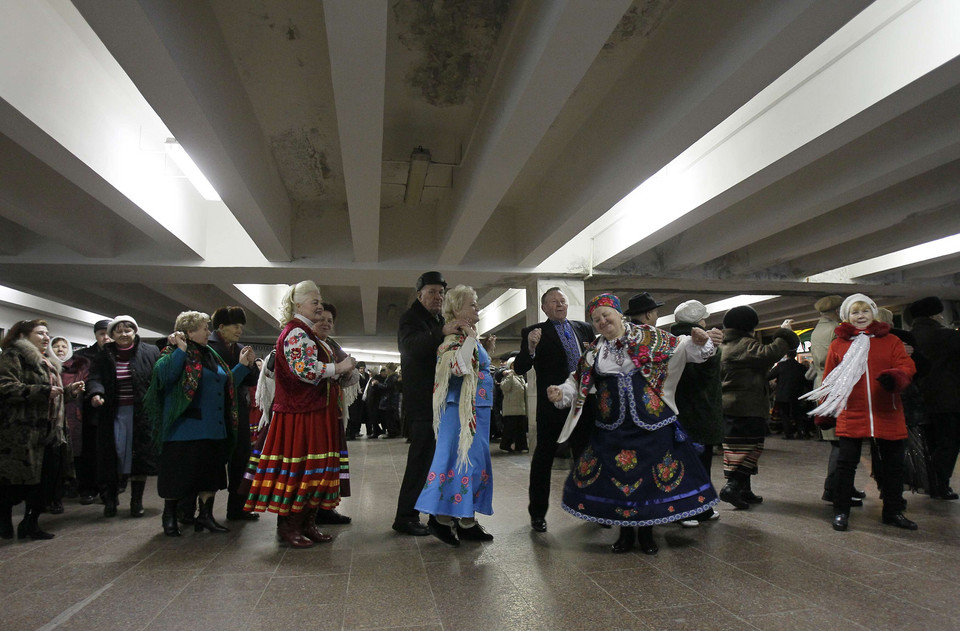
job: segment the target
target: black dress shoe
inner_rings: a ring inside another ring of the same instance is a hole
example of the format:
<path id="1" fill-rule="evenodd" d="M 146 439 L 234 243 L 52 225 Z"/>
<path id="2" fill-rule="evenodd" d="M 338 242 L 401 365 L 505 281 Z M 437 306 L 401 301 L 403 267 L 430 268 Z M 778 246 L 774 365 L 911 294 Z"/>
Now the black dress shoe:
<path id="1" fill-rule="evenodd" d="M 327 509 L 318 510 L 315 520 L 315 523 L 320 524 L 326 524 L 343 525 L 351 523 L 352 519 L 348 516 L 342 515 L 334 509 L 326 510 Z"/>
<path id="2" fill-rule="evenodd" d="M 428 536 L 430 532 L 427 527 L 418 521 L 402 520 L 397 520 L 392 524 L 392 529 L 400 533 L 415 536 Z"/>
<path id="3" fill-rule="evenodd" d="M 951 487 L 948 486 L 943 488 L 939 491 L 933 494 L 931 494 L 931 498 L 935 499 L 950 500 L 955 500 L 960 499 L 960 495 L 953 491 Z"/>
<path id="4" fill-rule="evenodd" d="M 615 554 L 621 554 L 629 552 L 634 546 L 636 538 L 636 529 L 633 527 L 625 526 L 621 526 L 619 538 L 617 540 L 611 547 L 611 552 Z"/>
<path id="5" fill-rule="evenodd" d="M 97 501 L 97 497 L 94 495 L 80 495 L 80 505 L 89 505 L 93 504 Z"/>
<path id="6" fill-rule="evenodd" d="M 547 531 L 547 524 L 544 518 L 538 519 L 531 519 L 531 525 L 532 529 L 536 532 L 542 533 Z"/>
<path id="7" fill-rule="evenodd" d="M 655 555 L 658 553 L 659 549 L 653 538 L 652 531 L 652 526 L 640 527 L 637 529 L 638 539 L 638 544 L 642 553 L 649 555 Z"/>
<path id="8" fill-rule="evenodd" d="M 911 530 L 917 530 L 919 525 L 905 517 L 901 512 L 893 515 L 882 515 L 882 524 L 892 525 L 902 529 Z"/>
<path id="9" fill-rule="evenodd" d="M 475 523 L 471 528 L 464 528 L 457 524 L 457 531 L 459 539 L 464 540 L 482 541 L 482 542 L 494 540 L 494 536 L 488 533 L 481 527 L 479 523 Z"/>
<path id="10" fill-rule="evenodd" d="M 260 517 L 258 513 L 254 512 L 238 511 L 240 512 L 228 512 L 226 517 L 228 521 L 257 521 Z"/>
<path id="11" fill-rule="evenodd" d="M 861 499 L 861 500 L 866 498 L 867 496 L 866 492 L 864 491 L 854 489 L 852 496 L 854 498 Z"/>
<path id="12" fill-rule="evenodd" d="M 428 520 L 427 527 L 430 533 L 444 543 L 453 547 L 458 547 L 460 543 L 457 533 L 457 529 L 455 524 L 445 525 L 439 523 L 434 516 L 431 515 Z"/>
<path id="13" fill-rule="evenodd" d="M 844 513 L 839 513 L 834 516 L 832 524 L 834 530 L 841 531 L 846 531 L 848 528 L 848 515 Z"/>

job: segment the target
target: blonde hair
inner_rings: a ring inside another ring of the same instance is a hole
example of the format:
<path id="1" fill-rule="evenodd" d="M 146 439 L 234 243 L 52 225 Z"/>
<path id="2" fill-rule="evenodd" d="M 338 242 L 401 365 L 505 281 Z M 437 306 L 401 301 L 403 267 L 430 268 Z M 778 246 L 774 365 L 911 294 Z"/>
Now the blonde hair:
<path id="1" fill-rule="evenodd" d="M 305 280 L 293 285 L 291 285 L 284 294 L 282 298 L 279 312 L 281 327 L 294 318 L 297 305 L 305 301 L 306 297 L 311 294 L 315 293 L 320 297 L 320 291 L 316 284 L 310 280 Z"/>
<path id="2" fill-rule="evenodd" d="M 187 333 L 198 330 L 204 323 L 209 323 L 210 319 L 209 315 L 205 313 L 196 311 L 186 311 L 180 313 L 176 318 L 174 330 L 179 331 L 187 332 Z"/>
<path id="3" fill-rule="evenodd" d="M 444 299 L 442 312 L 446 322 L 450 322 L 456 319 L 455 314 L 462 309 L 465 301 L 469 297 L 476 298 L 477 294 L 472 287 L 463 285 L 458 285 L 452 289 L 447 291 Z"/>

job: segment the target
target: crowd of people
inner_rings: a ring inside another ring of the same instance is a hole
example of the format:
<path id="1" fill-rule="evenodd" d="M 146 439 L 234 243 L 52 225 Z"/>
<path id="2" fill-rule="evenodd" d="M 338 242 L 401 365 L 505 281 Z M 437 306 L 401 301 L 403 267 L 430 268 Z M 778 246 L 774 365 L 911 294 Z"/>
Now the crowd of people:
<path id="1" fill-rule="evenodd" d="M 765 443 L 772 429 L 787 439 L 819 436 L 830 444 L 822 498 L 833 505 L 832 528 L 844 532 L 866 493 L 854 484 L 863 444 L 867 440 L 882 504 L 881 523 L 912 531 L 919 526 L 905 516 L 904 484 L 942 501 L 959 499 L 949 484 L 960 448 L 960 333 L 943 322 L 944 304 L 935 296 L 911 303 L 901 317 L 910 330 L 893 328 L 893 314 L 862 294 L 822 297 L 814 306 L 821 315 L 810 337 L 809 360 L 797 361 L 801 345 L 789 319 L 767 335 L 758 334 L 759 316 L 751 306 L 738 306 L 723 313 L 722 328 L 707 329 L 708 308 L 694 299 L 678 305 L 670 331 L 655 326 L 663 303 L 644 291 L 632 297 L 624 310 L 617 296 L 604 292 L 587 303 L 588 323 L 567 318 L 568 298 L 560 287 L 548 288 L 539 301 L 546 320 L 522 330 L 519 348 L 497 356 L 495 338 L 478 336 L 479 306 L 476 291 L 462 284 L 449 290 L 442 274 L 431 270 L 417 278 L 415 300 L 398 321 L 399 366 L 390 363 L 374 374 L 346 353 L 332 337 L 338 311 L 309 279 L 288 287 L 281 306 L 281 331 L 272 351 L 262 359 L 241 342 L 246 318 L 240 306 L 180 313 L 170 334 L 151 344 L 141 339 L 136 319 L 126 314 L 94 324 L 96 344 L 77 350 L 38 318 L 12 324 L 0 345 L 0 539 L 50 539 L 39 523 L 40 514 L 64 512 L 63 497 L 76 497 L 83 506 L 102 501 L 105 519 L 118 515 L 121 494 L 129 492 L 129 517 L 142 518 L 147 476 L 157 476 L 156 490 L 163 501 L 161 532 L 180 537 L 182 524 L 215 533 L 230 530 L 214 516 L 216 494 L 226 491 L 226 521 L 256 521 L 264 511 L 276 514 L 276 538 L 296 549 L 332 540 L 321 527 L 352 522 L 336 509 L 350 493 L 349 441 L 360 438 L 406 438 L 409 446 L 392 529 L 409 536 L 433 536 L 449 546 L 494 539 L 477 518 L 493 512 L 494 477 L 491 440 L 506 454 L 528 453 L 528 401 L 535 400 L 536 439 L 529 466 L 528 511 L 532 531 L 546 533 L 552 471 L 558 455 L 571 458 L 559 505 L 572 516 L 619 531 L 611 552 L 659 552 L 652 527 L 676 522 L 689 529 L 719 519 L 718 502 L 746 511 L 764 501 L 753 489 Z M 724 485 L 717 491 L 710 476 L 715 448 L 721 454 Z M 23 502 L 23 518 L 14 530 L 13 508 Z M 537 381 L 528 398 L 527 377 Z"/>

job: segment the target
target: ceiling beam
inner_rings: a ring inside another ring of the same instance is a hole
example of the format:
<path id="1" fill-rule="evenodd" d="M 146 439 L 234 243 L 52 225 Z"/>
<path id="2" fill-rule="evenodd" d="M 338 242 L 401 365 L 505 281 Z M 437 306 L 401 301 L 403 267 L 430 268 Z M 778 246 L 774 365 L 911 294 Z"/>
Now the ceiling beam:
<path id="1" fill-rule="evenodd" d="M 388 3 L 377 0 L 354 0 L 348 3 L 337 0 L 324 0 L 323 5 L 341 152 L 341 156 L 355 262 L 374 262 L 378 260 L 379 241 L 381 176 L 383 155 L 383 133 Z"/>
<path id="2" fill-rule="evenodd" d="M 455 178 L 450 222 L 441 241 L 440 265 L 455 265 L 460 263 L 510 187 L 594 61 L 613 30 L 631 4 L 629 0 L 610 0 L 602 3 L 560 2 L 545 0 L 524 3 L 511 30 L 502 34 L 506 41 L 494 81 L 484 103 L 460 171 Z"/>

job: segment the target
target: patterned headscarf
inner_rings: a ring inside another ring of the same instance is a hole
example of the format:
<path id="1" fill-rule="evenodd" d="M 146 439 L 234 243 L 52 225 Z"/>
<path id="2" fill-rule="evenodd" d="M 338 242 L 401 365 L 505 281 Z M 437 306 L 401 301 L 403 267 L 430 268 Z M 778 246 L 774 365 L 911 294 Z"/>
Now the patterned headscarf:
<path id="1" fill-rule="evenodd" d="M 622 310 L 620 301 L 618 297 L 611 293 L 603 293 L 593 298 L 588 304 L 588 314 L 592 315 L 592 313 L 596 308 L 601 306 L 613 308 L 614 309 L 622 314 Z"/>

